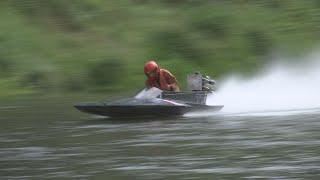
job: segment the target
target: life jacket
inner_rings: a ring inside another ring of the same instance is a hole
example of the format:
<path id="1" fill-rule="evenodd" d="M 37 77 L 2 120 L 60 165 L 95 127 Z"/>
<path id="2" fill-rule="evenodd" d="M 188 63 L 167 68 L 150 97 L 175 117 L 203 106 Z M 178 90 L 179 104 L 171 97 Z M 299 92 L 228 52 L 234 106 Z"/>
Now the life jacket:
<path id="1" fill-rule="evenodd" d="M 160 69 L 158 78 L 154 79 L 147 79 L 146 82 L 146 86 L 149 87 L 156 87 L 162 90 L 168 91 L 172 91 L 171 90 L 168 86 L 172 84 L 176 84 L 177 83 L 176 79 L 168 70 L 164 69 Z"/>

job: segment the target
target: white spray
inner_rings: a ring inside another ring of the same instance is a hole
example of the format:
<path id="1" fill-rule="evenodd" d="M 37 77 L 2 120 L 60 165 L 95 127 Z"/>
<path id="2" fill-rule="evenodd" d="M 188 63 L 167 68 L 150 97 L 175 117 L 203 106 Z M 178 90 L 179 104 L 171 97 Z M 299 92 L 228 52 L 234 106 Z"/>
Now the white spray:
<path id="1" fill-rule="evenodd" d="M 304 64 L 297 66 L 290 66 L 287 64 L 279 64 L 270 66 L 264 73 L 249 79 L 242 79 L 235 76 L 231 76 L 220 83 L 220 87 L 218 93 L 214 96 L 208 98 L 208 104 L 222 104 L 225 106 L 223 112 L 231 113 L 246 112 L 260 112 L 271 111 L 292 110 L 316 108 L 320 108 L 320 55 L 318 54 L 304 59 Z M 306 62 L 310 62 L 310 58 L 313 63 L 306 64 Z"/>

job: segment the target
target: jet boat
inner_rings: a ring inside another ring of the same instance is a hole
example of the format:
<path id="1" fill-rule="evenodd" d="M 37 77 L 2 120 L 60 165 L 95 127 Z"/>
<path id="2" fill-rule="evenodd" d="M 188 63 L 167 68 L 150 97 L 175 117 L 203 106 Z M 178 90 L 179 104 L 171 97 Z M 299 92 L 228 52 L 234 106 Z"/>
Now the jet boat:
<path id="1" fill-rule="evenodd" d="M 215 89 L 215 81 L 206 76 L 199 73 L 195 73 L 188 76 L 188 91 L 178 92 L 173 92 L 163 91 L 157 88 L 144 89 L 133 98 L 129 98 L 121 99 L 113 101 L 105 101 L 90 103 L 84 103 L 76 104 L 74 107 L 79 110 L 86 113 L 104 116 L 113 117 L 123 117 L 158 116 L 180 116 L 190 112 L 210 111 L 210 112 L 222 110 L 223 106 L 221 105 L 207 105 L 206 100 L 208 95 L 213 93 Z"/>

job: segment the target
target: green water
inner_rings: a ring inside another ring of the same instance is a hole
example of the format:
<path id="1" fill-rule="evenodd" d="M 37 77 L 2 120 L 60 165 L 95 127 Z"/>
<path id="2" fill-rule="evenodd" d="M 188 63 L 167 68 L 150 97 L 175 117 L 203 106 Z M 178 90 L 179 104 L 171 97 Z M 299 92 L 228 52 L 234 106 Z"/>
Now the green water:
<path id="1" fill-rule="evenodd" d="M 275 113 L 245 114 L 223 114 L 190 116 L 171 119 L 103 119 L 84 114 L 73 109 L 72 105 L 75 100 L 71 98 L 63 101 L 53 98 L 49 99 L 43 98 L 34 102 L 27 100 L 0 105 L 0 179 L 241 179 L 315 179 L 320 178 L 320 110 Z"/>

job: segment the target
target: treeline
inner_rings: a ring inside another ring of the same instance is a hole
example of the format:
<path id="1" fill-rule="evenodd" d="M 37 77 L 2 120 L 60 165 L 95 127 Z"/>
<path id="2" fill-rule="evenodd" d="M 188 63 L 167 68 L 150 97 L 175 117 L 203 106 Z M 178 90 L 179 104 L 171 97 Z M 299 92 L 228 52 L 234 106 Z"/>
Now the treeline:
<path id="1" fill-rule="evenodd" d="M 228 73 L 238 73 L 249 75 L 257 71 L 267 63 L 273 53 L 295 54 L 300 53 L 316 45 L 320 36 L 320 3 L 316 0 L 303 1 L 299 0 L 261 0 L 257 1 L 243 0 L 201 0 L 197 1 L 191 0 L 81 0 L 30 0 L 26 1 L 14 0 L 5 0 L 0 2 L 0 95 L 40 92 L 117 92 L 141 88 L 144 84 L 143 64 L 149 58 L 157 59 L 160 65 L 169 69 L 176 75 L 180 82 L 184 86 L 186 74 L 196 70 L 201 71 L 218 78 Z"/>

